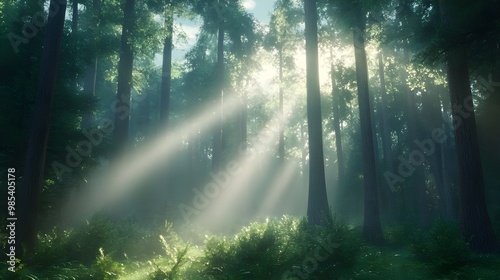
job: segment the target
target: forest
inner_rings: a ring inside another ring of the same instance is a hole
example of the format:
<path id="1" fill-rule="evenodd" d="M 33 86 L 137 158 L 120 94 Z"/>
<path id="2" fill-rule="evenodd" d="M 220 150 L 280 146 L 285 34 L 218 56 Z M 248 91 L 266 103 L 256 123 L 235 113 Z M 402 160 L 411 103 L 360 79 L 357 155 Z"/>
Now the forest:
<path id="1" fill-rule="evenodd" d="M 22 0 L 0 0 L 0 178 L 0 241 L 3 248 L 0 279 L 238 280 L 335 279 L 407 279 L 500 280 L 500 131 L 494 120 L 500 120 L 500 0 Z"/>

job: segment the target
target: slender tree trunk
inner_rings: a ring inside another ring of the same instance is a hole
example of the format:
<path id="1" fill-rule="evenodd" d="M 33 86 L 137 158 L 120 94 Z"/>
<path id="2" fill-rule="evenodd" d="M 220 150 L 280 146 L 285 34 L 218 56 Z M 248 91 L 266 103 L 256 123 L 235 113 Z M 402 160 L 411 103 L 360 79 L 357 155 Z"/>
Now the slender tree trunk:
<path id="1" fill-rule="evenodd" d="M 384 66 L 383 59 L 383 54 L 381 50 L 378 57 L 379 72 L 381 91 L 381 111 L 380 109 L 382 130 L 381 136 L 383 152 L 385 163 L 387 168 L 389 172 L 394 172 L 394 165 L 392 153 L 392 142 L 390 133 L 391 129 L 389 124 L 387 112 L 387 94 L 386 87 Z"/>
<path id="2" fill-rule="evenodd" d="M 240 137 L 241 141 L 240 143 L 245 151 L 247 147 L 247 140 L 248 142 L 247 135 L 247 120 L 248 116 L 247 105 L 247 99 L 248 99 L 246 90 L 244 90 L 242 96 L 242 105 L 240 115 Z"/>
<path id="3" fill-rule="evenodd" d="M 482 165 L 477 135 L 476 121 L 473 100 L 471 92 L 466 47 L 462 45 L 447 51 L 446 56 L 448 71 L 448 81 L 454 121 L 454 132 L 456 147 L 457 161 L 459 173 L 459 217 L 461 233 L 469 243 L 472 249 L 479 252 L 490 252 L 498 250 L 498 244 L 490 220 L 486 206 Z M 454 1 L 446 0 L 440 0 L 441 17 L 444 27 L 449 29 L 455 25 L 456 19 L 459 15 Z M 462 6 L 469 2 L 459 1 Z"/>
<path id="4" fill-rule="evenodd" d="M 342 188 L 345 182 L 345 166 L 342 147 L 341 133 L 340 124 L 341 120 L 340 119 L 340 104 L 339 106 L 340 99 L 335 92 L 338 89 L 336 84 L 335 73 L 335 68 L 332 62 L 330 66 L 331 68 L 331 78 L 332 90 L 333 112 L 333 126 L 335 134 L 335 139 L 337 159 L 338 171 L 338 186 Z"/>
<path id="5" fill-rule="evenodd" d="M 356 75 L 358 91 L 358 100 L 360 115 L 361 136 L 362 140 L 364 187 L 364 213 L 363 234 L 366 241 L 371 244 L 379 244 L 383 242 L 383 237 L 380 220 L 376 170 L 375 149 L 374 145 L 370 107 L 370 99 L 368 83 L 368 72 L 364 38 L 365 22 L 361 9 L 360 3 L 357 3 L 355 8 L 357 13 L 357 25 L 353 30 L 353 36 L 355 52 Z"/>
<path id="6" fill-rule="evenodd" d="M 430 219 L 431 215 L 428 205 L 428 198 L 426 190 L 425 175 L 422 163 L 418 164 L 410 163 L 415 167 L 414 173 L 410 176 L 414 184 L 412 187 L 415 190 L 411 192 L 415 197 L 417 212 L 417 222 L 419 227 L 425 227 L 429 225 L 431 221 Z M 422 129 L 418 120 L 419 119 L 418 115 L 419 115 L 417 106 L 416 93 L 411 90 L 408 84 L 408 74 L 406 68 L 403 73 L 404 88 L 406 92 L 408 109 L 407 114 L 409 142 L 412 146 L 415 140 L 420 140 L 422 135 Z M 410 62 L 410 56 L 409 52 L 406 48 L 404 51 L 404 65 L 407 66 Z M 411 153 L 407 156 L 410 157 Z M 411 157 L 409 161 L 412 161 Z"/>
<path id="7" fill-rule="evenodd" d="M 284 138 L 284 125 L 282 121 L 284 117 L 283 102 L 283 48 L 284 47 L 280 46 L 279 51 L 279 113 L 280 117 L 279 124 L 279 159 L 283 162 L 285 157 Z"/>
<path id="8" fill-rule="evenodd" d="M 317 19 L 317 11 L 316 0 L 305 0 L 304 8 L 305 10 L 305 26 L 306 48 L 307 93 L 307 105 L 309 144 L 309 160 L 310 164 L 309 183 L 309 193 L 307 215 L 310 224 L 316 225 L 321 222 L 321 216 L 329 211 L 327 198 L 325 177 L 323 148 L 322 131 L 322 122 L 320 98 L 318 48 Z"/>
<path id="9" fill-rule="evenodd" d="M 48 19 L 47 29 L 45 33 L 44 44 L 39 77 L 31 130 L 28 145 L 22 184 L 18 191 L 19 204 L 18 217 L 18 225 L 16 235 L 16 256 L 21 257 L 24 251 L 23 248 L 27 250 L 32 250 L 36 242 L 36 232 L 37 228 L 39 200 L 43 185 L 43 179 L 46 154 L 53 104 L 55 88 L 60 57 L 66 6 L 66 0 L 51 0 L 50 4 L 55 7 L 59 7 L 59 12 Z"/>
<path id="10" fill-rule="evenodd" d="M 85 71 L 85 76 L 83 88 L 85 94 L 87 94 L 90 96 L 95 96 L 96 86 L 97 72 L 97 68 L 98 60 L 96 56 L 94 56 L 90 65 L 87 65 Z M 92 115 L 91 113 L 89 114 L 85 114 L 82 119 L 82 127 L 88 129 L 89 129 L 93 121 Z"/>
<path id="11" fill-rule="evenodd" d="M 435 149 L 431 155 L 429 155 L 429 163 L 436 185 L 439 195 L 439 206 L 441 217 L 446 220 L 453 220 L 453 216 L 451 200 L 451 191 L 445 184 L 443 175 L 442 150 L 442 144 L 435 144 Z M 425 124 L 425 132 L 424 134 L 426 138 L 432 139 L 432 132 L 434 129 L 442 127 L 441 107 L 439 95 L 435 94 L 438 90 L 430 84 L 429 80 L 426 87 L 431 91 L 422 93 L 422 113 Z"/>
<path id="12" fill-rule="evenodd" d="M 124 14 L 122 30 L 121 42 L 120 59 L 118 67 L 118 87 L 116 100 L 117 104 L 115 108 L 115 121 L 114 119 L 115 128 L 113 137 L 115 152 L 120 153 L 126 147 L 128 140 L 130 112 L 130 105 L 132 82 L 133 63 L 134 57 L 131 41 L 131 36 L 135 22 L 135 17 L 134 10 L 135 0 L 126 0 L 124 7 Z"/>
<path id="13" fill-rule="evenodd" d="M 378 65 L 380 84 L 380 102 L 378 107 L 381 130 L 380 137 L 381 135 L 382 149 L 386 171 L 394 173 L 394 167 L 392 151 L 392 146 L 391 131 L 388 118 L 387 109 L 388 108 L 386 84 L 382 49 L 378 56 Z M 381 207 L 384 211 L 386 216 L 391 223 L 396 219 L 396 212 L 395 197 L 392 189 L 385 184 L 381 184 L 385 186 L 380 189 Z"/>
<path id="14" fill-rule="evenodd" d="M 222 149 L 223 109 L 223 102 L 224 74 L 224 22 L 222 18 L 219 23 L 218 36 L 217 59 L 217 79 L 216 84 L 215 103 L 215 111 L 218 115 L 218 120 L 215 126 L 213 138 L 212 171 L 216 173 L 221 170 L 222 160 Z"/>
<path id="15" fill-rule="evenodd" d="M 163 126 L 167 127 L 168 123 L 169 113 L 170 98 L 171 92 L 171 80 L 172 58 L 173 31 L 174 17 L 174 11 L 171 2 L 166 6 L 165 17 L 165 26 L 167 34 L 164 41 L 163 57 L 162 74 L 161 98 L 160 111 L 160 118 Z"/>
<path id="16" fill-rule="evenodd" d="M 95 97 L 96 88 L 97 70 L 98 60 L 97 55 L 95 52 L 90 60 L 90 64 L 86 66 L 85 72 L 85 76 L 84 80 L 83 89 L 84 94 Z M 93 121 L 93 113 L 88 113 L 90 114 L 85 114 L 82 118 L 82 128 L 90 129 L 91 125 Z M 94 12 L 97 16 L 97 18 L 100 18 L 100 0 L 93 0 L 93 4 L 92 8 Z M 91 32 L 91 44 L 94 45 L 95 43 L 95 32 Z M 99 28 L 99 21 L 98 20 L 92 28 Z"/>
<path id="17" fill-rule="evenodd" d="M 78 9 L 78 0 L 73 0 L 72 3 L 72 23 L 71 25 L 72 33 L 75 34 L 77 33 L 78 23 L 79 16 Z"/>

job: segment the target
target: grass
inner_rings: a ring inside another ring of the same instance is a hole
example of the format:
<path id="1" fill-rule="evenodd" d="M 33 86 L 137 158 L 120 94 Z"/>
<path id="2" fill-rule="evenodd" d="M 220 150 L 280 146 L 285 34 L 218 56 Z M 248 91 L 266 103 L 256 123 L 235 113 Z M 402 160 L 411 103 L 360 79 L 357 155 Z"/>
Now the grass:
<path id="1" fill-rule="evenodd" d="M 92 279 L 147 280 L 256 279 L 276 280 L 289 279 L 308 279 L 312 280 L 333 279 L 381 279 L 498 280 L 500 273 L 500 255 L 478 255 L 469 251 L 458 237 L 455 225 L 437 222 L 429 231 L 411 234 L 401 227 L 385 229 L 387 245 L 382 247 L 369 246 L 362 242 L 360 228 L 347 226 L 333 217 L 328 217 L 324 227 L 310 227 L 303 218 L 283 217 L 284 218 L 252 223 L 233 236 L 207 236 L 203 247 L 187 244 L 171 230 L 171 225 L 153 234 L 149 232 L 135 230 L 130 240 L 122 239 L 120 248 L 110 240 L 102 240 L 104 247 L 100 247 L 98 252 L 82 251 L 93 256 L 82 256 L 82 261 L 74 260 L 75 252 L 69 255 L 72 259 L 64 259 L 65 252 L 76 238 L 80 238 L 79 243 L 85 244 L 85 238 L 94 239 L 93 235 L 103 236 L 102 231 L 110 226 L 100 219 L 92 225 L 90 234 L 88 225 L 81 229 L 85 234 L 74 232 L 55 242 L 53 238 L 41 236 L 40 252 L 15 273 L 3 273 L 0 279 Z M 140 258 L 130 255 L 115 254 L 111 252 L 137 252 L 139 244 L 133 244 L 139 233 L 144 233 L 143 243 L 150 252 L 141 252 Z M 323 249 L 325 243 L 339 245 L 330 247 L 328 254 Z M 0 269 L 7 270 L 6 264 L 2 263 Z M 320 251 L 321 259 L 314 253 Z M 288 272 L 291 277 L 283 277 Z M 108 234 L 108 238 L 117 238 Z"/>

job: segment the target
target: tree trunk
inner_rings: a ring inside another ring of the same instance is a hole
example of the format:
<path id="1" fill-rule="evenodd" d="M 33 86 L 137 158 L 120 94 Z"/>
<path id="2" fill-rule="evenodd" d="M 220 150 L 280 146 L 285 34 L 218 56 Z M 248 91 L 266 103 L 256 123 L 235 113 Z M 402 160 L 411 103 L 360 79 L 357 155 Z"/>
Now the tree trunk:
<path id="1" fill-rule="evenodd" d="M 78 0 L 73 0 L 72 3 L 72 23 L 71 25 L 72 33 L 75 34 L 77 33 L 78 23 L 79 14 L 78 13 Z"/>
<path id="2" fill-rule="evenodd" d="M 220 19 L 218 33 L 217 60 L 217 76 L 215 98 L 215 114 L 219 115 L 215 126 L 213 138 L 212 170 L 215 174 L 221 170 L 222 160 L 222 150 L 223 108 L 223 102 L 224 74 L 224 23 L 223 19 Z"/>
<path id="3" fill-rule="evenodd" d="M 116 100 L 117 104 L 115 110 L 115 121 L 114 119 L 115 128 L 113 138 L 116 155 L 124 149 L 128 141 L 130 110 L 130 103 L 132 82 L 133 62 L 134 56 L 131 42 L 131 36 L 135 22 L 134 8 L 135 0 L 126 0 L 124 7 L 124 14 L 122 30 L 121 43 L 120 59 L 118 67 L 118 87 Z"/>
<path id="4" fill-rule="evenodd" d="M 439 194 L 439 204 L 440 216 L 444 219 L 449 221 L 453 220 L 453 213 L 451 199 L 451 191 L 448 186 L 445 185 L 443 174 L 442 151 L 442 144 L 436 143 L 434 152 L 429 157 L 429 163 L 431 171 L 434 176 L 434 180 Z M 431 92 L 422 92 L 422 113 L 425 123 L 425 138 L 432 139 L 432 131 L 437 128 L 441 128 L 442 126 L 441 107 L 439 97 L 440 96 L 436 94 L 437 90 L 429 81 L 426 86 Z"/>
<path id="5" fill-rule="evenodd" d="M 480 156 L 473 100 L 471 92 L 466 47 L 462 45 L 447 51 L 446 56 L 448 71 L 448 81 L 454 121 L 454 130 L 459 178 L 459 217 L 461 233 L 469 243 L 471 248 L 478 252 L 490 252 L 498 250 L 498 244 L 490 220 L 486 206 L 482 165 Z M 455 6 L 455 1 L 440 0 L 441 16 L 444 28 L 453 27 L 459 16 Z M 468 2 L 458 1 L 463 5 Z"/>
<path id="6" fill-rule="evenodd" d="M 448 74 L 448 81 L 455 126 L 454 133 L 456 145 L 456 150 L 459 173 L 459 216 L 461 232 L 468 241 L 472 249 L 479 252 L 490 252 L 498 249 L 498 245 L 490 220 L 486 206 L 484 188 L 484 182 L 478 142 L 476 124 L 474 110 L 469 111 L 463 115 L 464 105 L 468 107 L 473 108 L 472 96 L 470 86 L 468 68 L 465 49 L 462 46 L 460 49 L 447 52 Z"/>
<path id="7" fill-rule="evenodd" d="M 411 195 L 415 197 L 417 213 L 417 223 L 419 227 L 425 227 L 429 225 L 431 221 L 430 220 L 431 215 L 429 209 L 428 202 L 428 198 L 426 190 L 425 175 L 423 165 L 423 161 L 420 165 L 411 163 L 415 168 L 414 173 L 410 176 L 414 184 L 410 187 L 414 189 Z M 411 90 L 408 84 L 408 74 L 406 68 L 403 73 L 404 88 L 406 92 L 408 109 L 407 110 L 407 121 L 409 140 L 409 145 L 413 145 L 414 141 L 422 139 L 422 129 L 418 120 L 418 110 L 417 106 L 416 93 Z M 404 48 L 404 65 L 407 66 L 410 62 L 410 55 L 408 50 Z M 411 153 L 407 156 L 410 157 Z M 412 161 L 411 157 L 409 160 Z"/>
<path id="8" fill-rule="evenodd" d="M 284 125 L 282 122 L 283 118 L 284 120 L 283 99 L 283 48 L 284 47 L 280 46 L 279 51 L 279 113 L 280 117 L 279 124 L 279 159 L 283 162 L 285 157 L 284 138 Z"/>
<path id="9" fill-rule="evenodd" d="M 353 37 L 355 52 L 356 73 L 358 93 L 358 100 L 360 115 L 361 136 L 362 140 L 364 187 L 364 215 L 363 234 L 366 241 L 371 244 L 379 244 L 383 242 L 383 237 L 380 220 L 378 198 L 375 155 L 370 107 L 370 100 L 368 82 L 368 72 L 364 38 L 365 22 L 361 9 L 360 3 L 356 3 L 354 8 L 357 13 L 357 25 L 353 30 Z"/>
<path id="10" fill-rule="evenodd" d="M 380 102 L 378 107 L 381 130 L 380 134 L 382 143 L 382 149 L 385 165 L 385 170 L 394 174 L 394 167 L 392 151 L 392 141 L 387 111 L 387 96 L 384 65 L 383 60 L 383 51 L 379 52 L 378 59 L 380 86 Z M 394 221 L 396 217 L 396 210 L 394 190 L 384 184 L 380 191 L 381 207 L 384 211 L 385 217 L 387 217 L 390 222 Z"/>
<path id="11" fill-rule="evenodd" d="M 17 243 L 16 252 L 16 257 L 21 257 L 23 253 L 23 248 L 27 250 L 33 250 L 36 240 L 36 232 L 37 228 L 39 200 L 43 185 L 43 179 L 47 145 L 49 133 L 55 88 L 60 57 L 66 7 L 66 0 L 50 0 L 50 6 L 59 7 L 59 12 L 52 17 L 49 17 L 44 39 L 44 44 L 34 110 L 33 113 L 32 128 L 30 133 L 28 145 L 22 184 L 18 191 L 19 197 L 19 208 L 18 215 L 19 221 L 16 238 Z"/>
<path id="12" fill-rule="evenodd" d="M 160 110 L 160 117 L 162 124 L 162 126 L 167 127 L 168 123 L 169 113 L 170 98 L 171 92 L 171 80 L 172 58 L 173 31 L 174 18 L 174 11 L 171 3 L 168 5 L 166 5 L 165 18 L 165 26 L 167 34 L 164 41 L 162 73 L 161 99 Z"/>
<path id="13" fill-rule="evenodd" d="M 242 94 L 242 101 L 241 99 L 242 105 L 240 115 L 240 137 L 241 141 L 240 143 L 245 151 L 247 147 L 248 136 L 247 138 L 247 121 L 248 115 L 247 106 L 247 99 L 248 99 L 246 90 L 244 90 Z"/>
<path id="14" fill-rule="evenodd" d="M 84 94 L 91 96 L 95 96 L 96 87 L 97 71 L 98 60 L 96 52 L 94 53 L 89 65 L 86 66 L 85 72 L 85 76 L 84 80 L 83 89 Z M 92 113 L 86 114 L 82 117 L 82 128 L 90 129 L 91 125 L 93 121 L 93 114 Z M 100 0 L 93 0 L 93 5 L 92 7 L 94 12 L 99 16 L 96 17 L 100 18 Z M 95 32 L 91 32 L 91 44 L 95 44 Z M 99 22 L 97 21 L 93 27 L 94 28 L 99 28 Z"/>
<path id="15" fill-rule="evenodd" d="M 385 164 L 388 171 L 394 172 L 394 166 L 392 154 L 392 141 L 390 131 L 390 127 L 386 110 L 387 110 L 387 103 L 386 96 L 387 92 L 386 89 L 385 74 L 383 60 L 383 54 L 381 50 L 378 57 L 379 72 L 381 91 L 381 111 L 380 109 L 382 130 L 381 136 L 383 152 Z"/>
<path id="16" fill-rule="evenodd" d="M 318 50 L 317 17 L 317 13 L 316 0 L 305 0 L 304 8 L 305 14 L 306 61 L 307 81 L 307 111 L 309 142 L 309 160 L 310 164 L 309 183 L 309 193 L 307 215 L 309 223 L 315 225 L 319 224 L 323 214 L 327 214 L 329 210 L 327 198 L 325 177 L 323 148 L 322 131 L 322 122 L 320 98 L 319 73 Z"/>
<path id="17" fill-rule="evenodd" d="M 345 182 L 345 166 L 342 147 L 341 133 L 340 124 L 340 106 L 339 104 L 340 100 L 338 96 L 335 92 L 337 89 L 335 77 L 335 70 L 332 62 L 330 66 L 331 68 L 331 78 L 332 90 L 333 112 L 333 126 L 335 134 L 335 139 L 337 159 L 338 171 L 338 186 L 342 188 Z"/>

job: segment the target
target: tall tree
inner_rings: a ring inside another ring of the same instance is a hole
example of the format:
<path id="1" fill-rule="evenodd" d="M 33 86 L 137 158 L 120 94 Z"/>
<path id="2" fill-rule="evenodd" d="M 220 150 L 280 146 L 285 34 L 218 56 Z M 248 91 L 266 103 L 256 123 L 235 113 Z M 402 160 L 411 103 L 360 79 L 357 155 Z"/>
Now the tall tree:
<path id="1" fill-rule="evenodd" d="M 171 0 L 166 0 L 165 10 L 164 14 L 165 18 L 165 32 L 166 32 L 163 51 L 162 72 L 161 100 L 160 103 L 160 118 L 163 124 L 163 125 L 167 126 L 168 123 L 169 113 L 171 89 L 172 58 L 173 38 L 174 12 L 174 2 Z"/>
<path id="2" fill-rule="evenodd" d="M 469 242 L 472 249 L 481 252 L 490 252 L 498 249 L 498 244 L 490 220 L 486 206 L 482 165 L 477 136 L 476 119 L 474 111 L 474 105 L 471 91 L 467 57 L 467 45 L 453 45 L 446 50 L 446 59 L 448 74 L 448 82 L 455 126 L 454 131 L 456 146 L 457 161 L 459 170 L 459 216 L 461 233 Z M 484 2 L 473 3 L 463 0 L 457 1 L 439 0 L 443 28 L 455 36 L 455 40 L 466 36 L 467 24 L 479 15 L 472 12 L 477 9 L 477 5 Z M 465 9 L 469 12 L 465 19 L 460 17 Z"/>
<path id="3" fill-rule="evenodd" d="M 120 153 L 127 144 L 129 131 L 130 107 L 130 103 L 132 84 L 132 78 L 134 54 L 133 49 L 131 36 L 135 23 L 135 0 L 125 0 L 124 5 L 124 12 L 122 30 L 120 52 L 120 58 L 118 66 L 118 74 L 117 107 L 115 109 L 114 127 L 115 126 L 113 137 L 115 153 Z"/>
<path id="4" fill-rule="evenodd" d="M 325 177 L 323 147 L 321 105 L 319 79 L 318 34 L 317 24 L 318 18 L 317 11 L 316 0 L 305 0 L 304 6 L 305 16 L 306 59 L 307 83 L 307 108 L 309 151 L 310 172 L 309 173 L 309 191 L 307 215 L 310 224 L 319 224 L 321 221 L 321 215 L 325 214 L 329 211 L 327 198 Z"/>
<path id="5" fill-rule="evenodd" d="M 341 116 L 340 109 L 340 93 L 338 89 L 335 77 L 335 67 L 332 60 L 332 62 L 330 66 L 332 90 L 333 117 L 333 127 L 335 135 L 335 141 L 337 158 L 338 174 L 338 185 L 342 187 L 345 182 L 345 165 L 343 152 L 342 147 L 342 141 L 340 123 L 341 122 L 340 117 Z"/>
<path id="6" fill-rule="evenodd" d="M 30 133 L 23 177 L 22 185 L 19 191 L 19 222 L 16 237 L 18 256 L 22 256 L 24 249 L 29 250 L 33 249 L 36 241 L 36 232 L 37 228 L 39 200 L 43 185 L 43 179 L 46 156 L 47 142 L 48 142 L 54 95 L 60 57 L 67 0 L 50 0 L 51 7 L 59 7 L 58 11 L 49 17 L 44 39 L 44 44 L 34 110 L 33 113 L 32 128 Z"/>
<path id="7" fill-rule="evenodd" d="M 368 74 L 367 61 L 365 47 L 365 33 L 366 17 L 360 2 L 355 1 L 353 4 L 354 20 L 353 36 L 355 53 L 356 74 L 358 93 L 358 100 L 360 116 L 360 122 L 362 143 L 364 184 L 364 213 L 363 234 L 367 242 L 374 244 L 383 242 L 383 236 L 380 221 L 378 198 L 378 191 L 376 171 L 375 149 L 374 145 L 370 107 L 370 99 L 368 83 Z"/>

